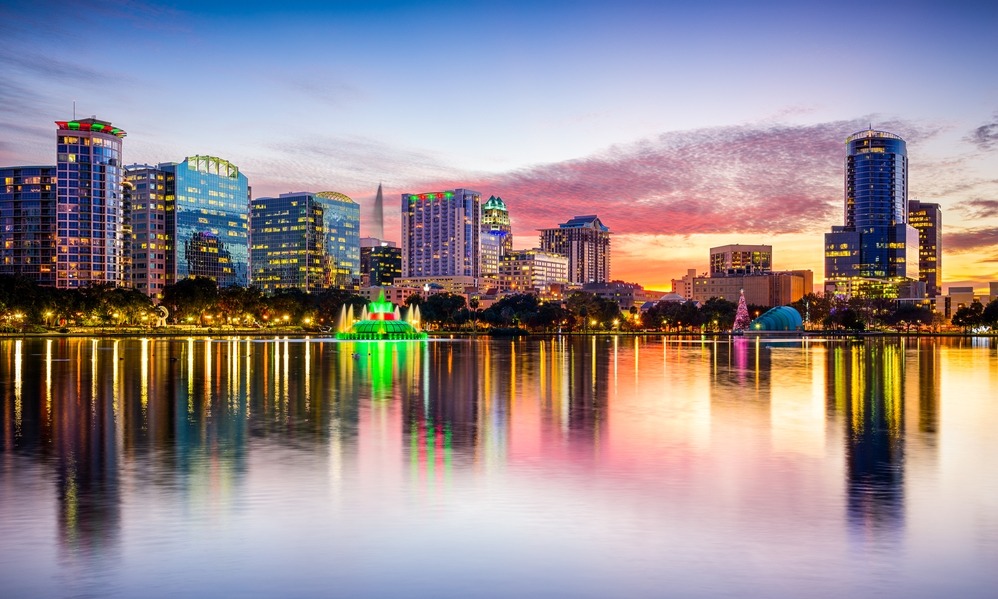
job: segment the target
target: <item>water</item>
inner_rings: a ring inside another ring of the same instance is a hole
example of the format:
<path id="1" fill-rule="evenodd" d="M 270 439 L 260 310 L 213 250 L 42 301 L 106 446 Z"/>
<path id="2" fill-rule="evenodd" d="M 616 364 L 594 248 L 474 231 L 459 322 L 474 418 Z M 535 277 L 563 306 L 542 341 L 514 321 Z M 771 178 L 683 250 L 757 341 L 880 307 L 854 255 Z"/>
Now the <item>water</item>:
<path id="1" fill-rule="evenodd" d="M 993 597 L 998 586 L 998 434 L 998 348 L 988 339 L 769 343 L 612 337 L 514 341 L 462 340 L 397 343 L 349 343 L 323 339 L 33 339 L 0 341 L 0 585 L 2 597 L 805 597 Z"/>

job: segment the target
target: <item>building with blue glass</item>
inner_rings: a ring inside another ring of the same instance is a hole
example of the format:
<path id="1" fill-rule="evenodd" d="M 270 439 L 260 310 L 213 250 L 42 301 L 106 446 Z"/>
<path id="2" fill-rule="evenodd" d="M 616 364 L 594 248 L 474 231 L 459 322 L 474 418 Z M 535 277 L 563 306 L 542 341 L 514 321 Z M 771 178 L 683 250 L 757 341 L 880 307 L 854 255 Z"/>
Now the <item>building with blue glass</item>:
<path id="1" fill-rule="evenodd" d="M 167 173 L 167 229 L 173 232 L 173 248 L 167 266 L 174 282 L 189 277 L 199 276 L 212 278 L 222 287 L 233 285 L 247 286 L 249 282 L 249 191 L 247 178 L 231 162 L 212 156 L 192 156 L 177 164 L 160 165 Z"/>
<path id="2" fill-rule="evenodd" d="M 0 168 L 0 274 L 25 276 L 44 286 L 54 287 L 56 283 L 56 206 L 57 170 L 55 166 L 15 166 Z"/>
<path id="3" fill-rule="evenodd" d="M 282 289 L 301 289 L 307 292 L 323 289 L 329 285 L 331 274 L 324 249 L 324 207 L 312 193 L 286 193 L 276 198 L 270 197 L 255 198 L 251 203 L 250 220 L 251 253 L 250 258 L 252 284 L 269 293 Z"/>
<path id="4" fill-rule="evenodd" d="M 895 134 L 871 129 L 850 135 L 846 141 L 844 226 L 833 226 L 831 233 L 825 234 L 825 292 L 864 297 L 891 297 L 908 296 L 913 290 L 911 283 L 918 279 L 918 233 L 909 223 L 907 191 L 908 165 L 905 141 Z"/>
<path id="5" fill-rule="evenodd" d="M 360 281 L 360 206 L 348 196 L 339 192 L 323 191 L 315 194 L 315 199 L 323 207 L 323 243 L 330 279 L 329 286 L 345 289 L 358 289 Z"/>
<path id="6" fill-rule="evenodd" d="M 55 232 L 56 240 L 56 269 L 55 286 L 66 289 L 98 284 L 122 285 L 124 281 L 122 227 L 123 223 L 122 176 L 122 139 L 126 132 L 95 118 L 57 122 L 57 180 Z"/>
<path id="7" fill-rule="evenodd" d="M 161 163 L 157 165 L 129 165 L 124 176 L 130 185 L 128 219 L 131 231 L 131 285 L 153 297 L 160 297 L 163 288 L 187 277 L 206 277 L 215 280 L 220 287 L 249 284 L 249 190 L 247 178 L 230 162 L 211 156 L 190 156 L 180 163 Z"/>

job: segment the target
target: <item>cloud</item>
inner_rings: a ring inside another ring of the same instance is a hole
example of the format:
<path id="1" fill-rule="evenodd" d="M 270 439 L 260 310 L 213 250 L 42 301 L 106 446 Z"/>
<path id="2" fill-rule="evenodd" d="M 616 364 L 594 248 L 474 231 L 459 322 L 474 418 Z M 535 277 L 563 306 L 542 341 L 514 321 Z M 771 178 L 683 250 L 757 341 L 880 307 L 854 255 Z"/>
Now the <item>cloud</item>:
<path id="1" fill-rule="evenodd" d="M 971 199 L 960 204 L 956 207 L 965 212 L 973 218 L 986 218 L 998 216 L 998 200 Z"/>
<path id="2" fill-rule="evenodd" d="M 465 186 L 506 199 L 516 229 L 525 230 L 554 226 L 578 214 L 598 214 L 615 234 L 661 234 L 678 235 L 736 233 L 748 235 L 767 235 L 805 231 L 818 232 L 841 220 L 842 180 L 845 136 L 864 127 L 857 120 L 804 126 L 766 125 L 713 128 L 667 133 L 628 144 L 616 145 L 589 157 L 527 168 L 472 180 L 454 178 L 438 181 L 434 188 Z M 901 124 L 918 136 L 932 134 L 909 124 Z"/>
<path id="3" fill-rule="evenodd" d="M 944 247 L 947 252 L 961 253 L 975 251 L 984 248 L 993 248 L 998 240 L 998 227 L 983 227 L 979 228 L 967 229 L 956 232 L 950 232 L 945 234 L 943 239 Z"/>
<path id="4" fill-rule="evenodd" d="M 983 150 L 988 150 L 994 147 L 998 144 L 998 115 L 997 113 L 994 122 L 988 123 L 978 127 L 969 135 L 969 140 Z"/>

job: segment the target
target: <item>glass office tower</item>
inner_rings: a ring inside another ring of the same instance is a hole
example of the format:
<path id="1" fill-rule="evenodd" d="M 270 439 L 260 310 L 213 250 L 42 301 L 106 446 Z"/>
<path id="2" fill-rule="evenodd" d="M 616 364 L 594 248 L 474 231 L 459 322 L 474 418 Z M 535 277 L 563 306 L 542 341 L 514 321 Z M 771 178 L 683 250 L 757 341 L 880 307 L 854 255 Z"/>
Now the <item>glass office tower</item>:
<path id="1" fill-rule="evenodd" d="M 60 288 L 77 288 L 95 284 L 123 285 L 123 243 L 121 235 L 123 217 L 121 156 L 124 131 L 96 118 L 57 122 L 57 136 L 56 286 Z"/>
<path id="2" fill-rule="evenodd" d="M 329 191 L 315 193 L 315 199 L 323 207 L 323 228 L 325 252 L 331 275 L 330 285 L 343 289 L 355 289 L 359 286 L 360 274 L 360 206 L 349 197 L 341 193 Z"/>
<path id="3" fill-rule="evenodd" d="M 251 283 L 266 292 L 271 292 L 281 289 L 298 288 L 308 292 L 321 290 L 329 286 L 330 274 L 324 248 L 324 208 L 311 193 L 287 193 L 276 198 L 270 197 L 255 198 L 251 204 Z"/>
<path id="4" fill-rule="evenodd" d="M 900 284 L 918 278 L 918 232 L 908 224 L 907 174 L 908 164 L 905 140 L 892 133 L 870 129 L 850 135 L 846 141 L 844 226 L 834 226 L 832 232 L 825 235 L 825 266 L 826 290 L 848 295 L 898 297 Z"/>
<path id="5" fill-rule="evenodd" d="M 169 253 L 167 269 L 171 274 L 170 284 L 188 277 L 203 276 L 215 279 L 220 287 L 234 285 L 247 286 L 249 281 L 249 252 L 248 231 L 249 192 L 247 178 L 231 162 L 212 156 L 192 156 L 177 164 L 161 164 L 160 168 L 167 173 L 166 184 L 167 230 L 173 232 L 172 249 Z"/>

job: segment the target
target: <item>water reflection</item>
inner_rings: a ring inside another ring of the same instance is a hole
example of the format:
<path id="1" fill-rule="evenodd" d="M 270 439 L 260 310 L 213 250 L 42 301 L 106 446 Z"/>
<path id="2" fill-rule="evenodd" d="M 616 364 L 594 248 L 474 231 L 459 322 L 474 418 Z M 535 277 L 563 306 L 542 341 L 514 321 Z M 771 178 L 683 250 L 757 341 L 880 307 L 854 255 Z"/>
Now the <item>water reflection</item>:
<path id="1" fill-rule="evenodd" d="M 17 524 L 11 502 L 53 502 L 58 543 L 63 551 L 105 558 L 143 527 L 139 497 L 185 507 L 162 542 L 180 544 L 206 518 L 214 523 L 254 507 L 281 513 L 297 494 L 318 493 L 310 481 L 321 481 L 322 519 L 340 530 L 358 515 L 357 504 L 406 505 L 419 497 L 460 502 L 471 481 L 483 480 L 511 506 L 527 506 L 521 487 L 591 505 L 583 520 L 607 531 L 599 542 L 635 562 L 633 566 L 615 565 L 620 576 L 648 576 L 643 559 L 683 561 L 690 554 L 735 564 L 744 545 L 792 546 L 808 560 L 770 551 L 806 576 L 831 554 L 839 531 L 853 543 L 908 552 L 906 537 L 925 525 L 927 510 L 912 489 L 926 493 L 925 474 L 940 469 L 948 372 L 974 372 L 974 381 L 998 382 L 994 345 L 970 340 L 768 341 L 764 340 L 590 336 L 498 341 L 352 342 L 292 338 L 86 339 L 29 339 L 0 341 L 0 497 L 0 519 L 21 542 L 45 537 L 34 524 Z M 961 426 L 995 414 L 995 407 L 984 403 L 957 413 Z M 640 524 L 625 537 L 603 520 L 640 513 Z M 39 470 L 38 486 L 11 487 L 31 466 Z M 687 536 L 676 542 L 676 530 L 690 530 L 714 549 L 705 550 Z M 514 512 L 505 518 L 536 518 L 536 513 Z M 260 479 L 272 480 L 277 489 L 260 490 Z M 660 545 L 647 554 L 649 531 Z M 559 532 L 572 539 L 574 520 Z M 851 570 L 846 560 L 824 566 Z"/>

